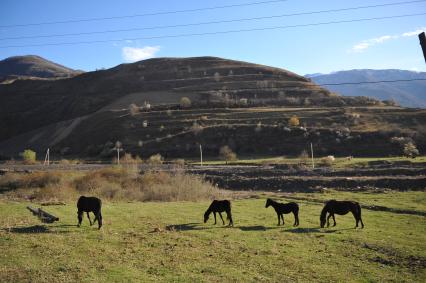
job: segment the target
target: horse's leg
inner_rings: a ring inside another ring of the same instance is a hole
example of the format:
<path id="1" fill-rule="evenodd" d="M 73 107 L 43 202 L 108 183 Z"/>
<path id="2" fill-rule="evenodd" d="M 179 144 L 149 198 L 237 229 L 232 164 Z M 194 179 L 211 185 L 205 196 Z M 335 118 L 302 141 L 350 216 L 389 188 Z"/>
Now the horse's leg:
<path id="1" fill-rule="evenodd" d="M 87 215 L 87 216 L 88 219 L 91 227 L 93 224 L 90 218 L 88 210 L 86 213 Z M 96 216 L 95 219 L 96 221 Z"/>
<path id="2" fill-rule="evenodd" d="M 215 219 L 214 225 L 216 225 L 216 212 L 212 212 L 214 213 L 214 221 Z"/>
<path id="3" fill-rule="evenodd" d="M 327 227 L 331 226 L 330 225 L 329 220 L 332 216 L 332 214 L 330 213 L 327 218 Z"/>
<path id="4" fill-rule="evenodd" d="M 364 226 L 361 215 L 361 208 L 358 204 L 358 216 L 359 220 L 361 223 L 361 228 L 364 228 Z"/>
<path id="5" fill-rule="evenodd" d="M 351 212 L 353 215 L 356 223 L 355 228 L 359 227 L 358 226 L 359 219 L 358 214 L 356 211 L 351 211 Z"/>
<path id="6" fill-rule="evenodd" d="M 333 212 L 332 216 L 334 223 L 333 227 L 336 226 L 336 222 L 334 213 Z"/>
<path id="7" fill-rule="evenodd" d="M 229 221 L 228 227 L 229 226 L 233 226 L 233 222 L 231 210 L 227 210 L 226 213 L 227 213 L 227 217 Z"/>
<path id="8" fill-rule="evenodd" d="M 224 226 L 225 224 L 224 220 L 221 213 L 222 212 L 219 212 L 220 217 L 223 223 Z"/>
<path id="9" fill-rule="evenodd" d="M 81 224 L 83 217 L 83 211 L 79 211 L 77 212 L 78 216 L 78 227 L 82 226 L 81 225 Z"/>
<path id="10" fill-rule="evenodd" d="M 285 224 L 284 220 L 284 216 L 285 215 L 281 214 L 282 224 L 284 225 Z"/>
<path id="11" fill-rule="evenodd" d="M 279 226 L 281 222 L 280 216 L 281 215 L 277 213 L 278 221 L 277 227 L 278 226 Z"/>
<path id="12" fill-rule="evenodd" d="M 298 214 L 297 212 L 293 212 L 294 216 L 294 225 L 293 226 L 295 227 L 299 225 Z"/>
<path id="13" fill-rule="evenodd" d="M 99 210 L 96 218 L 98 219 L 98 228 L 99 230 L 102 226 L 102 215 L 100 210 Z"/>

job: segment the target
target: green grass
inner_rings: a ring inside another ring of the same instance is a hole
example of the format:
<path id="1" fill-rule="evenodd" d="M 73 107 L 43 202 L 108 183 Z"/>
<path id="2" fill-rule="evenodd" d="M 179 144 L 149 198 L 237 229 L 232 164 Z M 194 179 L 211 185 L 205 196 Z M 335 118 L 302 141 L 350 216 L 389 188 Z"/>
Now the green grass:
<path id="1" fill-rule="evenodd" d="M 104 203 L 104 227 L 99 231 L 94 227 L 90 227 L 86 218 L 81 228 L 76 227 L 76 209 L 73 203 L 62 206 L 49 206 L 46 210 L 60 217 L 60 223 L 43 225 L 24 208 L 28 203 L 0 200 L 0 282 L 82 282 L 175 281 L 191 282 L 234 281 L 247 282 L 270 281 L 274 282 L 293 281 L 310 282 L 314 281 L 367 282 L 387 281 L 402 282 L 425 282 L 426 278 L 426 222 L 424 217 L 386 212 L 363 210 L 364 229 L 353 229 L 354 221 L 352 215 L 337 216 L 337 227 L 322 229 L 318 228 L 321 205 L 313 202 L 300 201 L 300 228 L 292 228 L 293 216 L 288 216 L 284 227 L 276 227 L 276 215 L 272 208 L 264 209 L 265 195 L 256 195 L 261 197 L 233 201 L 234 228 L 226 228 L 221 225 L 214 226 L 211 219 L 207 224 L 202 223 L 202 215 L 209 202 L 135 203 Z M 306 195 L 294 194 L 299 197 L 351 199 L 392 207 L 408 206 L 419 211 L 426 211 L 425 193 L 414 192 L 378 194 L 343 193 L 333 192 L 329 194 Z M 30 227 L 39 229 L 40 233 L 32 233 Z M 417 204 L 411 207 L 413 200 Z"/>
<path id="2" fill-rule="evenodd" d="M 239 157 L 239 160 L 227 162 L 219 159 L 213 159 L 203 160 L 203 165 L 222 165 L 229 164 L 227 165 L 238 164 L 296 164 L 300 163 L 300 158 L 290 157 L 284 157 L 278 156 L 274 157 L 256 156 L 251 157 Z M 375 161 L 388 161 L 390 162 L 407 161 L 415 163 L 426 162 L 426 156 L 421 156 L 414 159 L 400 156 L 402 157 L 356 157 L 348 160 L 344 157 L 336 157 L 333 167 L 336 168 L 341 168 L 363 166 L 367 166 L 368 162 Z M 321 158 L 314 158 L 314 162 L 317 166 L 321 163 Z M 190 161 L 190 163 L 194 165 L 198 165 L 201 163 L 197 160 Z M 311 160 L 310 158 L 308 166 L 312 165 L 310 164 Z"/>

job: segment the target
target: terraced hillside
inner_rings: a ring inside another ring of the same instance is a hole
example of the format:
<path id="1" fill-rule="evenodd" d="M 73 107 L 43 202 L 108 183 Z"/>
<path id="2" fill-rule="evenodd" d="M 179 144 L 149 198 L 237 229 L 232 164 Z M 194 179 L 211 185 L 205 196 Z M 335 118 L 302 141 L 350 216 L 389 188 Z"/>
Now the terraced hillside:
<path id="1" fill-rule="evenodd" d="M 228 109 L 163 110 L 142 112 L 131 115 L 128 109 L 107 109 L 88 116 L 48 126 L 0 143 L 3 154 L 10 153 L 18 154 L 24 147 L 31 148 L 41 153 L 49 146 L 56 156 L 88 156 L 94 158 L 111 158 L 114 153 L 112 149 L 117 140 L 122 142 L 124 151 L 144 157 L 157 153 L 169 158 L 198 156 L 200 143 L 203 147 L 203 152 L 206 157 L 217 157 L 221 146 L 228 145 L 240 156 L 255 155 L 274 156 L 281 155 L 298 156 L 312 142 L 317 156 L 331 155 L 344 156 L 377 156 L 402 155 L 402 148 L 400 144 L 392 142 L 393 137 L 405 137 L 414 141 L 421 152 L 426 150 L 425 128 L 426 110 L 395 108 L 239 108 Z M 288 120 L 295 115 L 299 117 L 300 125 L 296 127 L 289 127 Z"/>
<path id="2" fill-rule="evenodd" d="M 295 97 L 300 100 L 306 97 L 321 98 L 329 95 L 328 91 L 316 85 L 305 78 L 285 70 L 243 62 L 211 57 L 198 57 L 196 58 L 165 58 L 151 59 L 130 64 L 123 64 L 111 69 L 85 73 L 69 79 L 52 81 L 28 80 L 18 80 L 10 84 L 0 84 L 0 140 L 4 140 L 21 133 L 54 123 L 79 117 L 93 113 L 114 102 L 124 103 L 127 108 L 129 103 L 142 103 L 148 100 L 151 104 L 168 103 L 177 103 L 182 96 L 189 96 L 194 102 L 199 101 L 222 100 L 231 101 L 237 97 L 265 100 L 280 96 L 278 89 L 285 92 L 280 95 Z"/>

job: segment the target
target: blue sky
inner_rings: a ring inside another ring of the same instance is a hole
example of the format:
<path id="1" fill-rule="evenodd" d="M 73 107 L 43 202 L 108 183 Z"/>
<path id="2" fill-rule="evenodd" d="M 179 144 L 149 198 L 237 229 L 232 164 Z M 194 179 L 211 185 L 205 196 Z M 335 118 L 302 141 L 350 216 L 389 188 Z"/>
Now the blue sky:
<path id="1" fill-rule="evenodd" d="M 19 39 L 4 39 L 15 37 L 75 33 L 195 23 L 267 16 L 399 2 L 405 0 L 380 0 L 346 1 L 290 0 L 232 8 L 97 21 L 17 27 L 0 27 L 0 59 L 16 55 L 35 54 L 72 68 L 88 71 L 103 68 L 109 68 L 122 63 L 153 57 L 215 56 L 258 63 L 283 68 L 301 74 L 365 68 L 378 69 L 393 68 L 426 71 L 426 65 L 422 55 L 417 35 L 422 30 L 426 30 L 426 15 L 374 21 L 269 30 L 200 36 L 162 38 L 138 40 L 122 40 L 100 43 L 47 46 L 26 46 L 38 44 L 136 38 L 194 33 L 200 33 L 294 25 L 419 13 L 426 12 L 426 1 L 402 5 L 328 13 L 239 22 L 111 33 L 43 38 Z M 141 14 L 257 2 L 263 0 L 229 0 L 207 1 L 184 0 L 176 1 L 128 1 L 88 0 L 59 1 L 55 0 L 33 1 L 2 0 L 0 4 L 0 26 L 117 16 Z M 3 47 L 23 45 L 26 47 Z"/>

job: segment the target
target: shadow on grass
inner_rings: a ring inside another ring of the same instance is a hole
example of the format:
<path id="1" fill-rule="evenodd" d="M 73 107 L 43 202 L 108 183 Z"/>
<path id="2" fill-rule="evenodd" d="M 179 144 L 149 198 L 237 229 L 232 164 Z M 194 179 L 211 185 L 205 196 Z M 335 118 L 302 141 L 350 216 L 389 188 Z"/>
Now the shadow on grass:
<path id="1" fill-rule="evenodd" d="M 265 230 L 280 228 L 278 227 L 266 227 L 262 225 L 257 225 L 253 226 L 242 226 L 236 227 L 243 231 L 267 231 Z"/>
<path id="2" fill-rule="evenodd" d="M 167 225 L 166 228 L 167 231 L 184 231 L 199 230 L 203 230 L 210 229 L 213 227 L 199 226 L 202 223 L 185 223 L 185 224 Z"/>
<path id="3" fill-rule="evenodd" d="M 8 232 L 15 233 L 29 234 L 36 233 L 51 233 L 51 232 L 48 227 L 47 227 L 43 225 L 32 225 L 34 226 L 21 227 L 3 228 L 3 230 Z"/>
<path id="4" fill-rule="evenodd" d="M 61 226 L 65 228 L 65 226 L 71 226 L 75 227 L 75 225 L 61 225 L 48 227 L 44 225 L 32 225 L 34 226 L 16 227 L 6 228 L 2 228 L 2 230 L 7 232 L 21 234 L 28 234 L 49 233 L 68 233 L 71 231 L 65 230 L 58 230 L 60 231 L 51 230 L 51 228 L 57 228 L 61 227 Z"/>
<path id="5" fill-rule="evenodd" d="M 333 233 L 346 230 L 353 230 L 353 228 L 332 229 L 329 230 L 324 228 L 295 228 L 291 229 L 283 230 L 284 232 L 299 233 L 320 233 L 322 234 Z"/>

